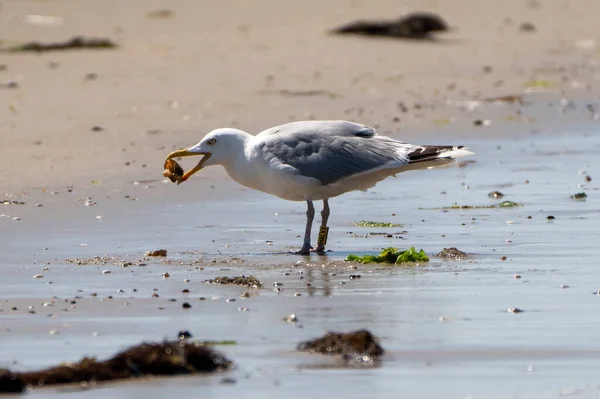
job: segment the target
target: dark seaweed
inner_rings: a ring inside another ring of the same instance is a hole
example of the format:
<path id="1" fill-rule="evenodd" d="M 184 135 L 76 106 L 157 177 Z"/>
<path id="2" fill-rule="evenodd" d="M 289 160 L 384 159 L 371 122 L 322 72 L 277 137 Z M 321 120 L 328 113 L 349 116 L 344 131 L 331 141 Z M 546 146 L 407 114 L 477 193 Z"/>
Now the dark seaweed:
<path id="1" fill-rule="evenodd" d="M 10 374 L 7 369 L 0 373 L 0 382 L 10 382 L 0 384 L 0 392 L 14 392 L 15 387 L 24 390 L 27 385 L 35 386 L 126 379 L 146 377 L 147 376 L 174 375 L 211 372 L 228 369 L 232 366 L 232 362 L 215 350 L 196 342 L 182 341 L 168 341 L 161 343 L 144 343 L 129 348 L 104 361 L 99 361 L 94 358 L 86 357 L 76 363 L 67 363 L 37 371 L 25 372 Z M 16 380 L 11 376 L 16 376 Z"/>

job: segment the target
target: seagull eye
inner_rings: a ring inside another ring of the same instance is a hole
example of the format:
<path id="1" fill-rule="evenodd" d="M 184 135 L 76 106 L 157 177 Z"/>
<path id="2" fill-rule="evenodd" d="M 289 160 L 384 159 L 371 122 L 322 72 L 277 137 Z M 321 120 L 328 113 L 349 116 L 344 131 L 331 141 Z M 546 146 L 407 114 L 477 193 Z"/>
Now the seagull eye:
<path id="1" fill-rule="evenodd" d="M 208 140 L 207 144 L 212 145 L 214 145 L 215 144 L 217 140 L 214 138 L 210 138 L 212 139 Z"/>

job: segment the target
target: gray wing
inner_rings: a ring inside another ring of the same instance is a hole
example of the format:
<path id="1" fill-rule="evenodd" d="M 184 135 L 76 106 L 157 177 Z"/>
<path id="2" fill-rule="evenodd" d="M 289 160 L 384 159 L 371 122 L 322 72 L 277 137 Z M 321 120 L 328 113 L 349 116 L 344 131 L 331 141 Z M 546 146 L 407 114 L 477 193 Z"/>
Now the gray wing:
<path id="1" fill-rule="evenodd" d="M 373 128 L 366 126 L 345 121 L 306 121 L 290 123 L 272 128 L 257 135 L 257 145 L 262 153 L 274 157 L 282 163 L 289 165 L 296 169 L 300 175 L 317 179 L 324 185 L 332 184 L 354 175 L 389 167 L 400 167 L 410 162 L 408 152 L 415 147 L 383 136 L 378 136 Z"/>

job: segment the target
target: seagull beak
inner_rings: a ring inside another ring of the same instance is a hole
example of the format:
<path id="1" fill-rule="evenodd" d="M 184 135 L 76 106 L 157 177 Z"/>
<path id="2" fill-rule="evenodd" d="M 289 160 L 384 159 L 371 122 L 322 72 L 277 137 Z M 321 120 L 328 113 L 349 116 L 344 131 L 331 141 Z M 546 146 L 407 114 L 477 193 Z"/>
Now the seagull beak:
<path id="1" fill-rule="evenodd" d="M 211 157 L 211 153 L 203 152 L 191 152 L 189 148 L 186 149 L 175 151 L 171 153 L 167 156 L 166 161 L 174 158 L 183 157 L 203 155 L 203 157 L 197 165 L 185 173 L 182 177 L 176 184 L 179 184 L 185 181 L 195 173 L 201 169 L 206 161 Z"/>

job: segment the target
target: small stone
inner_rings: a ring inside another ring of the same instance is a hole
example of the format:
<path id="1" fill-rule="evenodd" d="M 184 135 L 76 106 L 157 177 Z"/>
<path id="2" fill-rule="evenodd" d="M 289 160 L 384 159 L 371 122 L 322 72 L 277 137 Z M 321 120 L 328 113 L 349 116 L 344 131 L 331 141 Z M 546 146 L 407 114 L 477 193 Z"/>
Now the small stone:
<path id="1" fill-rule="evenodd" d="M 359 279 L 361 278 L 361 275 L 356 274 L 353 274 L 349 275 L 349 278 L 350 280 Z"/>
<path id="2" fill-rule="evenodd" d="M 240 294 L 240 298 L 248 298 L 250 297 L 250 293 L 248 292 L 244 292 Z"/>
<path id="3" fill-rule="evenodd" d="M 105 129 L 100 126 L 93 126 L 90 130 L 93 132 L 100 132 L 104 130 Z"/>
<path id="4" fill-rule="evenodd" d="M 497 198 L 497 199 L 505 197 L 504 196 L 504 194 L 498 191 L 493 191 L 488 194 L 488 197 L 493 198 Z"/>
<path id="5" fill-rule="evenodd" d="M 33 276 L 33 279 L 36 279 L 43 278 L 43 275 L 41 274 L 37 274 Z"/>
<path id="6" fill-rule="evenodd" d="M 295 314 L 290 314 L 283 319 L 285 322 L 292 323 L 298 322 L 298 319 Z"/>
<path id="7" fill-rule="evenodd" d="M 517 274 L 513 276 L 515 279 L 521 279 L 522 276 L 518 274 Z"/>
<path id="8" fill-rule="evenodd" d="M 508 312 L 511 313 L 521 313 L 524 311 L 520 309 L 515 307 L 512 307 L 508 309 Z"/>
<path id="9" fill-rule="evenodd" d="M 502 256 L 501 259 L 501 261 L 506 261 L 507 259 L 507 257 L 506 256 Z"/>
<path id="10" fill-rule="evenodd" d="M 238 307 L 238 311 L 242 312 L 246 312 L 250 310 L 249 309 L 244 307 L 240 307 L 239 309 Z"/>
<path id="11" fill-rule="evenodd" d="M 169 278 L 170 276 L 171 275 L 167 272 L 166 272 L 162 274 L 162 278 L 165 279 Z"/>
<path id="12" fill-rule="evenodd" d="M 545 218 L 548 220 L 555 220 L 555 217 L 551 215 L 550 215 Z"/>
<path id="13" fill-rule="evenodd" d="M 490 126 L 492 122 L 490 121 L 492 120 L 476 120 L 472 123 L 476 126 Z"/>
<path id="14" fill-rule="evenodd" d="M 229 298 L 231 299 L 227 299 L 226 302 L 234 302 L 237 300 L 234 298 Z"/>
<path id="15" fill-rule="evenodd" d="M 297 297 L 301 297 L 303 295 L 301 293 L 297 292 L 293 294 L 295 295 L 293 296 Z"/>
<path id="16" fill-rule="evenodd" d="M 571 287 L 568 285 L 561 285 L 560 288 L 565 289 L 567 289 Z"/>
<path id="17" fill-rule="evenodd" d="M 166 257 L 167 255 L 167 250 L 165 249 L 160 249 L 152 251 L 147 251 L 145 254 L 145 256 L 159 257 Z"/>
<path id="18" fill-rule="evenodd" d="M 535 32 L 536 30 L 536 29 L 535 25 L 529 22 L 525 22 L 520 25 L 519 30 L 522 32 Z"/>
<path id="19" fill-rule="evenodd" d="M 192 337 L 192 335 L 189 331 L 185 329 L 181 329 L 178 333 L 178 337 L 180 340 L 187 339 Z"/>
<path id="20" fill-rule="evenodd" d="M 183 309 L 187 309 L 191 308 L 191 305 L 189 303 L 185 302 L 183 304 L 182 302 L 182 307 Z"/>

